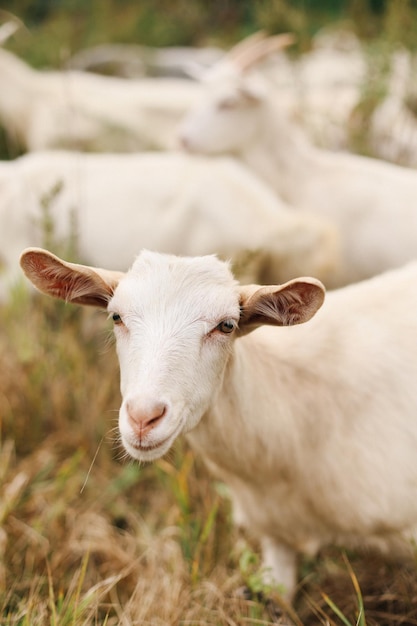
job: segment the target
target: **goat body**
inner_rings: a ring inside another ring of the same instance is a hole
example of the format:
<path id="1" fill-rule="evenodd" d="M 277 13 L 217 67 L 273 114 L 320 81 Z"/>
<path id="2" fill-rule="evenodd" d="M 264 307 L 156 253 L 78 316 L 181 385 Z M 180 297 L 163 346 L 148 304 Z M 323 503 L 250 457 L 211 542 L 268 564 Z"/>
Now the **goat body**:
<path id="1" fill-rule="evenodd" d="M 0 117 L 7 132 L 27 150 L 39 150 L 51 148 L 68 148 L 95 151 L 129 151 L 173 148 L 176 124 L 200 94 L 199 86 L 190 80 L 170 78 L 145 78 L 134 80 L 104 76 L 78 71 L 36 71 L 13 54 L 0 47 L 0 82 L 2 86 L 0 97 Z"/>
<path id="2" fill-rule="evenodd" d="M 186 433 L 192 445 L 216 475 L 230 486 L 237 521 L 247 527 L 261 542 L 269 578 L 284 585 L 289 598 L 296 589 L 296 556 L 302 552 L 312 553 L 329 542 L 389 546 L 414 534 L 417 518 L 417 408 L 415 347 L 417 339 L 417 263 L 328 294 L 323 307 L 324 287 L 314 278 L 299 278 L 277 287 L 239 286 L 226 264 L 213 257 L 181 258 L 142 251 L 127 275 L 67 263 L 43 250 L 29 249 L 21 256 L 22 269 L 41 291 L 69 301 L 106 307 L 115 322 L 116 345 L 120 364 L 122 401 L 119 418 L 121 440 L 128 453 L 142 462 L 162 457 L 180 433 Z"/>
<path id="3" fill-rule="evenodd" d="M 30 245 L 44 245 L 43 216 L 46 204 L 49 218 L 52 222 L 56 242 L 67 241 L 72 234 L 75 238 L 79 255 L 82 261 L 101 266 L 108 263 L 123 270 L 127 269 L 139 246 L 175 254 L 201 254 L 216 253 L 232 260 L 245 280 L 266 282 L 286 280 L 301 273 L 314 273 L 327 282 L 339 271 L 338 237 L 333 226 L 315 216 L 295 214 L 276 198 L 274 193 L 245 167 L 231 158 L 214 159 L 190 156 L 178 153 L 93 154 L 54 151 L 31 153 L 16 160 L 0 163 L 0 230 L 2 238 L 1 258 L 6 271 L 2 278 L 2 296 L 19 273 L 18 260 L 21 250 Z"/>

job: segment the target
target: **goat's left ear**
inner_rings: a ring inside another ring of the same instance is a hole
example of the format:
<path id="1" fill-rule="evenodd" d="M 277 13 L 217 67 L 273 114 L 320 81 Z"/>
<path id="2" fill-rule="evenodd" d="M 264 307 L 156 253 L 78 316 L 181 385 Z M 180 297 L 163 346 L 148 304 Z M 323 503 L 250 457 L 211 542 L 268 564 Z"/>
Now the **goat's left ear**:
<path id="1" fill-rule="evenodd" d="M 252 285 L 240 287 L 240 299 L 241 313 L 239 325 L 240 334 L 246 334 L 261 325 L 289 326 L 304 323 L 311 319 L 322 305 L 325 297 L 325 288 L 319 280 L 310 277 L 294 279 L 280 286 L 265 286 L 261 287 Z"/>
<path id="2" fill-rule="evenodd" d="M 69 302 L 106 308 L 120 279 L 123 277 L 123 273 L 71 263 L 64 261 L 50 252 L 39 248 L 28 248 L 21 254 L 20 263 L 25 274 L 38 290 L 44 293 Z"/>

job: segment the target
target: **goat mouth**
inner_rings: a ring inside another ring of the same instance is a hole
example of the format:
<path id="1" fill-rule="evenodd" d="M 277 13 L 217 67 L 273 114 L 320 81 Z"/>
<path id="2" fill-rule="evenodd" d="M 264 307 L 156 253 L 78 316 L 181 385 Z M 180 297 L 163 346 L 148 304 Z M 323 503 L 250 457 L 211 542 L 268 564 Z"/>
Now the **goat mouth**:
<path id="1" fill-rule="evenodd" d="M 134 442 L 129 441 L 129 445 L 133 448 L 139 452 L 151 452 L 160 449 L 168 444 L 170 445 L 177 435 L 176 431 L 169 436 L 152 443 L 152 442 L 147 443 L 137 440 Z"/>
<path id="2" fill-rule="evenodd" d="M 181 431 L 181 425 L 179 425 L 170 435 L 159 440 L 155 442 L 151 442 L 147 443 L 143 441 L 137 439 L 133 441 L 127 439 L 126 442 L 127 446 L 134 450 L 139 454 L 152 455 L 155 451 L 158 455 L 159 451 L 164 454 L 164 449 L 168 450 L 171 445 Z"/>
<path id="3" fill-rule="evenodd" d="M 149 444 L 141 443 L 133 443 L 135 444 L 130 443 L 131 447 L 139 451 L 146 451 L 144 452 L 156 450 L 161 447 L 166 443 L 167 443 L 169 438 L 160 441 L 156 443 Z"/>

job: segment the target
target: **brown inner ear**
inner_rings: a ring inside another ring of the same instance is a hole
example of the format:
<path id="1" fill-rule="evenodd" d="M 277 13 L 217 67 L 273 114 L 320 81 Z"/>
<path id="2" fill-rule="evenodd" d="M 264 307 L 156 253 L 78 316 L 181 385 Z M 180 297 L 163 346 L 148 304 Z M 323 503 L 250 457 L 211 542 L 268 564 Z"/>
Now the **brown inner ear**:
<path id="1" fill-rule="evenodd" d="M 278 298 L 276 292 L 268 294 L 263 294 L 262 298 L 252 298 L 246 304 L 241 306 L 241 323 L 252 325 L 260 325 L 264 324 L 282 326 L 294 325 L 300 323 L 301 317 L 299 310 L 300 301 L 293 297 L 293 294 L 287 294 L 280 292 Z"/>
<path id="2" fill-rule="evenodd" d="M 67 301 L 84 305 L 91 305 L 106 308 L 109 300 L 112 296 L 118 281 L 122 274 L 118 272 L 113 272 L 65 262 L 48 252 L 40 249 L 28 249 L 22 254 L 21 261 L 22 268 L 27 276 L 38 289 L 44 293 Z"/>
<path id="3" fill-rule="evenodd" d="M 324 288 L 319 282 L 312 279 L 307 280 L 297 279 L 279 287 L 269 286 L 259 288 L 253 293 L 253 286 L 243 292 L 241 298 L 241 310 L 240 327 L 243 332 L 248 332 L 252 329 L 262 324 L 281 326 L 295 325 L 306 322 L 315 314 L 322 304 L 324 299 Z"/>
<path id="4" fill-rule="evenodd" d="M 287 293 L 284 291 L 277 294 L 276 292 L 262 295 L 263 297 L 255 300 L 249 314 L 249 323 L 254 324 L 273 324 L 285 326 L 297 324 L 301 322 L 300 307 L 302 302 L 298 295 L 291 292 Z"/>
<path id="5" fill-rule="evenodd" d="M 68 269 L 64 267 L 44 269 L 44 275 L 48 282 L 48 293 L 54 296 L 70 302 L 75 303 L 106 308 L 108 303 L 112 296 L 114 289 L 101 279 L 99 275 L 91 269 L 83 269 L 83 271 L 79 271 Z"/>
<path id="6" fill-rule="evenodd" d="M 41 291 L 59 297 L 64 288 L 64 282 L 59 280 L 60 271 L 64 267 L 58 264 L 58 259 L 49 254 L 48 252 L 39 250 L 26 250 L 22 255 L 20 261 L 21 266 L 25 274 L 34 285 Z"/>

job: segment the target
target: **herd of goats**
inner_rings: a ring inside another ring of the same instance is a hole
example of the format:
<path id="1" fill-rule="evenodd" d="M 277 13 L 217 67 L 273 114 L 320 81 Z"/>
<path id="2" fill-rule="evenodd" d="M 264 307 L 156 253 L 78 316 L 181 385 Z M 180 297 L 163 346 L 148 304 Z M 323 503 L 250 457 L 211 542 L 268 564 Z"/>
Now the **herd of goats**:
<path id="1" fill-rule="evenodd" d="M 344 49 L 321 47 L 294 61 L 285 54 L 294 37 L 288 34 L 271 36 L 259 31 L 203 67 L 187 60 L 194 80 L 180 76 L 127 78 L 102 76 L 77 69 L 37 72 L 4 48 L 0 49 L 0 116 L 6 130 L 29 152 L 0 166 L 0 221 L 3 299 L 22 270 L 40 291 L 67 301 L 106 308 L 113 321 L 121 373 L 120 435 L 127 453 L 143 462 L 163 456 L 182 432 L 216 475 L 229 486 L 236 522 L 248 528 L 261 543 L 267 580 L 280 583 L 288 601 L 297 591 L 297 558 L 300 553 L 315 554 L 326 543 L 365 544 L 406 554 L 417 535 L 417 217 L 416 122 L 407 104 L 407 85 L 411 84 L 413 58 L 403 50 L 393 55 L 386 96 L 370 120 L 369 135 L 381 159 L 360 156 L 344 149 L 347 124 L 366 78 L 366 58 L 358 42 L 349 40 Z M 79 265 L 42 249 L 42 216 L 46 204 L 54 225 L 54 236 L 63 241 L 75 223 Z M 387 161 L 397 151 L 408 155 L 407 167 Z"/>

